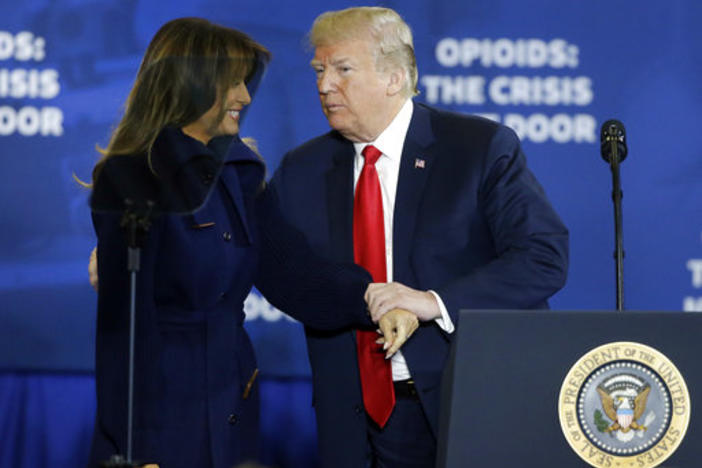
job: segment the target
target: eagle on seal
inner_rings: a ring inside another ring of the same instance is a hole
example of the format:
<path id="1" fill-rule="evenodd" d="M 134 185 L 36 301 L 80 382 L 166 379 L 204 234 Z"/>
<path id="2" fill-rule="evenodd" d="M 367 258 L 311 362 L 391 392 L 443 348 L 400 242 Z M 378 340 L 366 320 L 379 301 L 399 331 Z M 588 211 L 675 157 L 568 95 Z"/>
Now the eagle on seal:
<path id="1" fill-rule="evenodd" d="M 619 430 L 626 434 L 630 430 L 647 430 L 646 426 L 637 423 L 645 411 L 647 399 L 652 388 L 648 385 L 638 393 L 634 399 L 634 405 L 632 409 L 631 405 L 630 398 L 626 396 L 618 396 L 614 398 L 605 390 L 598 386 L 596 389 L 600 396 L 602 406 L 606 415 L 615 422 L 604 431 L 608 433 Z"/>

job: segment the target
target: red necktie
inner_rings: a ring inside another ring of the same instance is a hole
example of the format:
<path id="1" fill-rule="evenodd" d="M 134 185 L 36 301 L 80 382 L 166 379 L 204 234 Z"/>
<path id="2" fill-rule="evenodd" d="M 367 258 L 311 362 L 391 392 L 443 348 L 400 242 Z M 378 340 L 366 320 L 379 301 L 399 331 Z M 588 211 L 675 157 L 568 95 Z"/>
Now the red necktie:
<path id="1" fill-rule="evenodd" d="M 383 210 L 380 186 L 375 164 L 382 153 L 372 145 L 367 145 L 362 152 L 365 159 L 365 163 L 358 180 L 355 192 L 353 222 L 354 254 L 355 262 L 370 272 L 374 282 L 386 282 L 386 259 Z M 379 335 L 374 331 L 356 330 L 357 351 L 364 405 L 369 416 L 382 428 L 389 418 L 395 404 L 395 400 L 390 361 L 385 359 L 383 348 L 375 343 Z"/>

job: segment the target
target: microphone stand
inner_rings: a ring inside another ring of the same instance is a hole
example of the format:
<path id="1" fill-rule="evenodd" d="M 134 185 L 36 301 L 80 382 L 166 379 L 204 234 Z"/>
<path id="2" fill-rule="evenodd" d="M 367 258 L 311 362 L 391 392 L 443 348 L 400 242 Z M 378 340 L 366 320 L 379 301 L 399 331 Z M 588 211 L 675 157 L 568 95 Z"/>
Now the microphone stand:
<path id="1" fill-rule="evenodd" d="M 615 251 L 614 253 L 616 273 L 616 305 L 617 311 L 623 311 L 623 260 L 624 256 L 622 232 L 622 208 L 621 203 L 623 196 L 620 180 L 619 160 L 616 141 L 611 141 L 612 149 L 612 156 L 610 159 L 610 164 L 612 175 L 612 185 L 613 183 L 612 197 L 614 208 L 615 242 Z"/>
<path id="2" fill-rule="evenodd" d="M 141 462 L 132 461 L 133 421 L 134 379 L 135 343 L 136 297 L 137 277 L 140 267 L 140 256 L 141 248 L 150 228 L 152 212 L 155 204 L 152 200 L 146 201 L 146 210 L 139 210 L 131 199 L 124 199 L 126 208 L 123 214 L 120 224 L 125 231 L 127 243 L 127 267 L 130 277 L 129 329 L 128 391 L 127 400 L 127 440 L 126 459 L 120 454 L 114 455 L 108 460 L 100 464 L 104 468 L 129 468 L 142 466 Z"/>

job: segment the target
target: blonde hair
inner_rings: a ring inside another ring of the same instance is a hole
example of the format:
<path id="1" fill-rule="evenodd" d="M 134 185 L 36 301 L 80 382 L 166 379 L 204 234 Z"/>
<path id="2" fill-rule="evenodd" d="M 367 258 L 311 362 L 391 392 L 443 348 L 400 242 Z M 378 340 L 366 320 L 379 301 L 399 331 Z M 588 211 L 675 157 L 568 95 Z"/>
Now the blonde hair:
<path id="1" fill-rule="evenodd" d="M 314 48 L 324 45 L 328 45 L 366 35 L 370 36 L 375 46 L 375 53 L 376 67 L 382 71 L 395 67 L 403 69 L 406 75 L 405 86 L 405 92 L 407 96 L 418 95 L 417 86 L 418 74 L 411 30 L 398 13 L 391 9 L 380 7 L 353 7 L 342 10 L 324 12 L 316 18 L 308 35 L 309 44 Z"/>
<path id="2" fill-rule="evenodd" d="M 180 18 L 168 22 L 160 28 L 147 48 L 132 88 L 126 101 L 124 114 L 105 149 L 97 148 L 103 155 L 93 170 L 94 182 L 108 157 L 121 154 L 146 154 L 149 160 L 152 146 L 160 132 L 167 126 L 182 127 L 194 122 L 224 97 L 227 90 L 235 81 L 248 81 L 255 72 L 260 61 L 266 61 L 271 57 L 267 49 L 242 32 L 214 24 L 202 18 Z M 226 111 L 221 101 L 219 111 L 222 118 Z"/>

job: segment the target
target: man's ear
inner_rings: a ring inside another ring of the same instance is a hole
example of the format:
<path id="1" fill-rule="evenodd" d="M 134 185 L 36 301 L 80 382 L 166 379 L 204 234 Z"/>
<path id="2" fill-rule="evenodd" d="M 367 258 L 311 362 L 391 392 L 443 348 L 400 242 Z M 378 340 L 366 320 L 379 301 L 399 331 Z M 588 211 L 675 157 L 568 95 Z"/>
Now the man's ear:
<path id="1" fill-rule="evenodd" d="M 404 69 L 399 67 L 392 70 L 389 74 L 389 79 L 387 89 L 387 94 L 390 96 L 398 95 L 396 94 L 401 93 L 405 86 L 406 75 Z"/>

